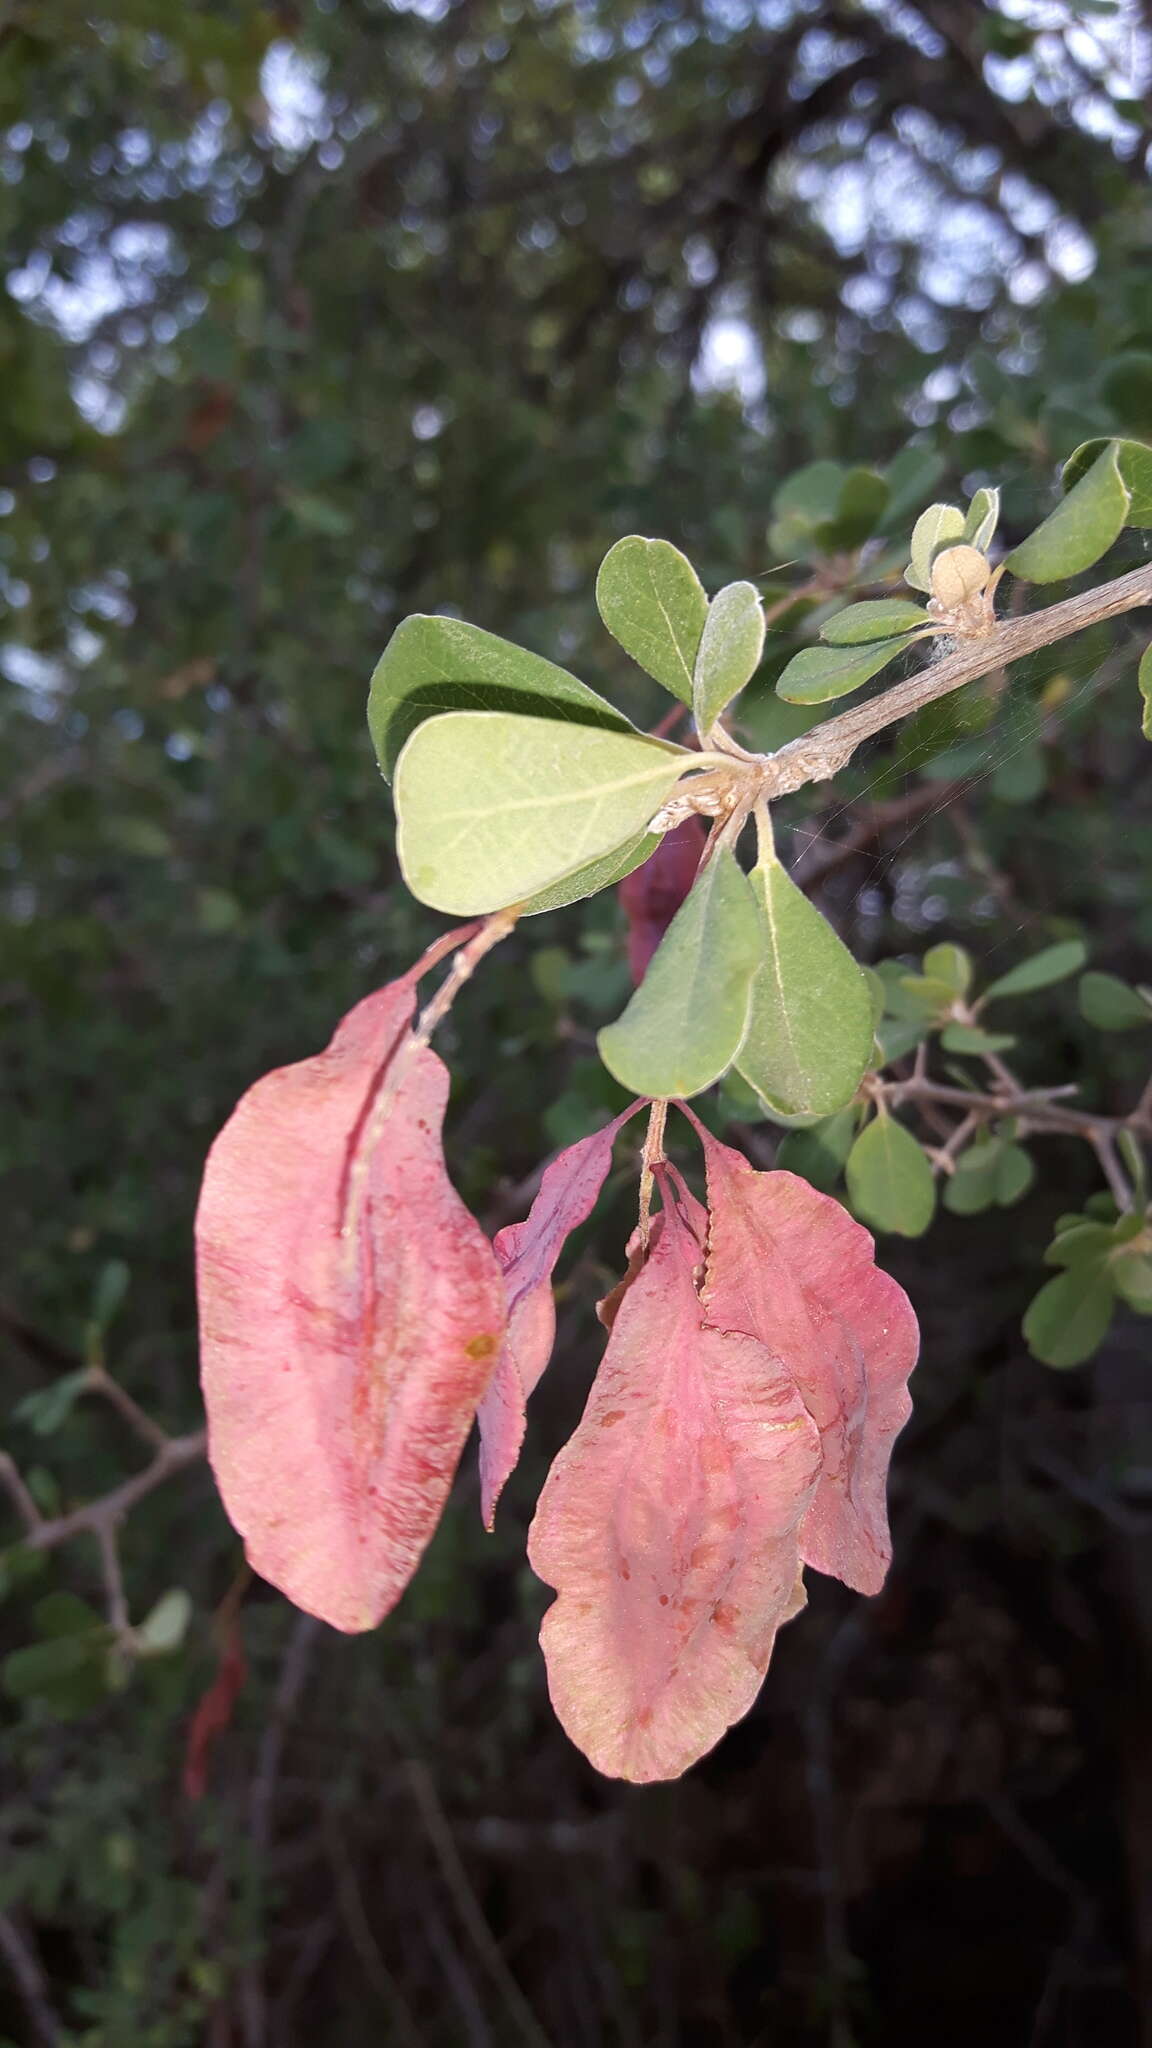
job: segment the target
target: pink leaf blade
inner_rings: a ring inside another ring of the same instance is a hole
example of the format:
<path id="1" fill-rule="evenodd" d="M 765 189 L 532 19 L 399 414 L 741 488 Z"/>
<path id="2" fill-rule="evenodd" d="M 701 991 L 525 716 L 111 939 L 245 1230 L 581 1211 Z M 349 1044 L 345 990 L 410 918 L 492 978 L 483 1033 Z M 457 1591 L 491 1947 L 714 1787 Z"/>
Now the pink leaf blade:
<path id="1" fill-rule="evenodd" d="M 553 1705 L 570 1738 L 604 1774 L 641 1783 L 676 1777 L 711 1748 L 756 1699 L 779 1626 L 803 1605 L 795 1531 L 819 1478 L 819 1437 L 790 1378 L 756 1340 L 704 1328 L 696 1283 L 702 1248 L 674 1207 L 665 1209 L 646 1264 L 620 1302 L 607 1350 L 581 1423 L 548 1475 L 530 1535 L 529 1562 L 558 1595 L 541 1628 Z"/>
<path id="2" fill-rule="evenodd" d="M 609 1172 L 616 1135 L 643 1104 L 635 1103 L 612 1122 L 567 1148 L 547 1166 L 527 1219 L 498 1231 L 493 1244 L 504 1274 L 508 1308 L 508 1333 L 491 1381 L 479 1408 L 481 1506 L 485 1527 L 492 1529 L 498 1500 L 519 1459 L 526 1430 L 526 1404 L 548 1365 L 555 1338 L 555 1313 L 550 1280 L 568 1235 L 590 1216 Z"/>
<path id="3" fill-rule="evenodd" d="M 695 814 L 667 832 L 648 858 L 618 885 L 618 899 L 626 917 L 629 966 L 634 984 L 639 985 L 671 921 L 691 890 L 708 837 L 701 819 Z"/>
<path id="4" fill-rule="evenodd" d="M 502 1344 L 506 1319 L 502 1276 L 493 1249 L 447 1179 L 440 1134 L 448 1090 L 448 1072 L 433 1052 L 409 1046 L 415 971 L 355 1007 L 323 1053 L 266 1076 L 245 1094 L 209 1154 L 197 1220 L 202 1366 L 212 1464 L 229 1517 L 243 1536 L 252 1567 L 303 1608 L 346 1632 L 375 1626 L 399 1599 L 437 1523 L 473 1416 Z"/>
<path id="5" fill-rule="evenodd" d="M 911 1304 L 899 1284 L 875 1265 L 873 1239 L 838 1202 L 787 1171 L 756 1172 L 742 1155 L 701 1131 L 707 1162 L 710 1213 L 709 1258 L 703 1294 L 707 1319 L 717 1327 L 758 1337 L 789 1369 L 822 1436 L 822 1481 L 800 1528 L 802 1560 L 867 1595 L 880 1591 L 892 1558 L 886 1499 L 887 1474 L 894 1440 L 912 1412 L 907 1383 L 918 1356 L 919 1332 Z"/>

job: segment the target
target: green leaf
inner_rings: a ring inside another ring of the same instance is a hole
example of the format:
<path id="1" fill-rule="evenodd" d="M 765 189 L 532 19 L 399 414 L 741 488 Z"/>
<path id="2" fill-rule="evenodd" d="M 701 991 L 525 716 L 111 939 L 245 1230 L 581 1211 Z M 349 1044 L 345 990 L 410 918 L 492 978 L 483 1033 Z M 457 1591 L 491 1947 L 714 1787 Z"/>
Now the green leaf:
<path id="1" fill-rule="evenodd" d="M 1000 512 L 1000 490 L 996 488 L 980 488 L 971 499 L 965 520 L 962 538 L 963 542 L 986 554 L 996 533 Z"/>
<path id="2" fill-rule="evenodd" d="M 856 1106 L 850 1105 L 833 1116 L 819 1121 L 805 1130 L 789 1132 L 779 1143 L 776 1155 L 776 1168 L 796 1173 L 822 1192 L 831 1192 L 839 1179 L 853 1142 L 858 1120 Z"/>
<path id="3" fill-rule="evenodd" d="M 1152 740 L 1152 644 L 1142 654 L 1138 670 L 1138 685 L 1143 701 L 1141 730 L 1144 738 Z"/>
<path id="4" fill-rule="evenodd" d="M 884 531 L 891 532 L 924 502 L 944 472 L 944 462 L 935 450 L 911 445 L 902 450 L 887 467 L 885 473 L 890 495 L 883 522 Z"/>
<path id="5" fill-rule="evenodd" d="M 390 778 L 405 742 L 426 718 L 452 711 L 502 711 L 624 732 L 635 730 L 626 717 L 576 678 L 549 661 L 462 620 L 418 613 L 403 620 L 395 631 L 372 676 L 367 719 L 381 769 Z"/>
<path id="6" fill-rule="evenodd" d="M 958 507 L 945 503 L 934 503 L 921 514 L 914 527 L 911 542 L 911 560 L 905 572 L 905 583 L 926 593 L 931 590 L 931 568 L 935 555 L 943 548 L 961 541 L 965 530 L 965 515 Z"/>
<path id="7" fill-rule="evenodd" d="M 820 647 L 805 648 L 792 658 L 776 682 L 778 696 L 792 703 L 816 703 L 829 701 L 856 690 L 891 662 L 912 643 L 907 636 L 897 640 L 887 640 L 877 645 L 853 646 L 841 649 Z"/>
<path id="8" fill-rule="evenodd" d="M 749 582 L 735 582 L 722 588 L 711 600 L 695 661 L 693 685 L 693 709 L 699 733 L 706 735 L 734 697 L 740 693 L 755 673 L 763 652 L 766 625 L 759 591 Z"/>
<path id="9" fill-rule="evenodd" d="M 1097 1349 L 1108 1331 L 1114 1307 L 1114 1287 L 1105 1269 L 1093 1266 L 1078 1266 L 1048 1281 L 1031 1303 L 1024 1319 L 1023 1334 L 1033 1357 L 1050 1366 L 1065 1370 L 1085 1362 Z"/>
<path id="10" fill-rule="evenodd" d="M 1143 993 L 1112 974 L 1093 971 L 1082 975 L 1079 985 L 1079 1006 L 1084 1019 L 1097 1028 L 1106 1031 L 1126 1031 L 1152 1025 L 1152 1004 Z"/>
<path id="11" fill-rule="evenodd" d="M 746 1034 L 752 983 L 763 953 L 763 932 L 758 907 L 748 881 L 729 850 L 721 846 L 710 861 L 670 924 L 644 976 L 621 1017 L 598 1033 L 598 1048 L 608 1069 L 631 1093 L 672 1098 L 688 1098 L 711 1086 L 730 1065 Z"/>
<path id="12" fill-rule="evenodd" d="M 124 1260 L 114 1259 L 106 1262 L 101 1269 L 94 1294 L 90 1324 L 100 1335 L 107 1331 L 126 1297 L 130 1281 L 130 1269 Z"/>
<path id="13" fill-rule="evenodd" d="M 13 1418 L 29 1426 L 38 1436 L 52 1435 L 66 1421 L 78 1399 L 83 1395 L 90 1383 L 88 1368 L 80 1368 L 61 1376 L 46 1387 L 24 1397 L 13 1410 Z"/>
<path id="14" fill-rule="evenodd" d="M 849 1153 L 846 1169 L 847 1191 L 855 1215 L 876 1229 L 910 1237 L 920 1236 L 928 1227 L 935 1211 L 936 1190 L 931 1167 L 922 1147 L 905 1127 L 889 1114 L 881 1113 L 860 1134 Z"/>
<path id="15" fill-rule="evenodd" d="M 846 473 L 840 464 L 822 459 L 806 466 L 785 481 L 772 500 L 773 522 L 769 532 L 770 544 L 778 554 L 809 550 L 815 541 L 816 529 L 823 523 L 835 520 Z"/>
<path id="16" fill-rule="evenodd" d="M 630 535 L 616 543 L 601 563 L 596 585 L 596 602 L 605 627 L 637 664 L 686 704 L 692 705 L 694 668 L 708 612 L 708 600 L 694 569 L 685 557 L 667 541 Z"/>
<path id="17" fill-rule="evenodd" d="M 1152 355 L 1142 351 L 1127 351 L 1115 357 L 1107 364 L 1101 383 L 1102 392 L 1114 414 L 1125 427 L 1143 431 L 1152 430 Z"/>
<path id="18" fill-rule="evenodd" d="M 1032 956 L 990 983 L 982 997 L 983 1002 L 1026 994 L 1046 988 L 1070 977 L 1081 969 L 1087 956 L 1087 949 L 1081 940 L 1070 940 L 1055 944 Z"/>
<path id="19" fill-rule="evenodd" d="M 1134 528 L 1152 527 L 1152 447 L 1138 440 L 1122 438 L 1112 440 L 1098 439 L 1087 441 L 1077 448 L 1064 467 L 1061 480 L 1065 491 L 1070 492 L 1109 448 L 1116 449 L 1120 473 L 1131 496 L 1125 523 Z"/>
<path id="20" fill-rule="evenodd" d="M 948 1052 L 978 1056 L 998 1053 L 1010 1049 L 1017 1043 L 1013 1036 L 1005 1034 L 990 1034 L 976 1027 L 954 1022 L 947 1025 L 941 1034 L 941 1046 Z"/>
<path id="21" fill-rule="evenodd" d="M 958 997 L 964 997 L 971 985 L 974 970 L 970 955 L 960 946 L 950 943 L 943 943 L 930 948 L 924 955 L 921 963 L 924 977 L 929 980 L 945 983 Z"/>
<path id="22" fill-rule="evenodd" d="M 1020 579 L 1038 583 L 1057 581 L 1079 574 L 1100 559 L 1115 542 L 1127 521 L 1132 496 L 1119 468 L 1117 444 L 1109 443 L 1052 514 L 1007 557 L 1007 568 Z"/>
<path id="23" fill-rule="evenodd" d="M 889 484 L 877 472 L 857 467 L 846 474 L 841 483 L 834 514 L 816 527 L 814 537 L 822 549 L 828 553 L 853 550 L 860 547 L 875 531 L 882 519 L 889 501 Z"/>
<path id="24" fill-rule="evenodd" d="M 1078 1217 L 1072 1226 L 1058 1233 L 1044 1254 L 1045 1264 L 1068 1267 L 1086 1262 L 1100 1263 L 1107 1259 L 1116 1244 L 1114 1223 L 1093 1221 Z"/>
<path id="25" fill-rule="evenodd" d="M 871 992 L 862 970 L 829 925 L 776 860 L 760 862 L 749 879 L 763 911 L 765 955 L 753 985 L 751 1014 L 746 1038 L 736 1058 L 737 1071 L 772 1108 L 787 1114 L 829 1114 L 850 1102 L 871 1059 L 873 1036 Z"/>
<path id="26" fill-rule="evenodd" d="M 448 713 L 420 725 L 407 742 L 396 767 L 397 854 L 411 893 L 430 907 L 458 914 L 486 912 L 528 899 L 619 849 L 644 828 L 698 756 L 648 737 L 495 712 Z"/>
<path id="27" fill-rule="evenodd" d="M 15 1651 L 4 1660 L 3 1675 L 5 1690 L 13 1697 L 20 1699 L 42 1696 L 55 1705 L 58 1692 L 66 1681 L 67 1704 L 71 1704 L 72 1680 L 101 1676 L 101 1682 L 94 1690 L 94 1699 L 103 1693 L 102 1666 L 108 1631 L 101 1631 L 50 1638 Z"/>
<path id="28" fill-rule="evenodd" d="M 180 1647 L 184 1639 L 192 1616 L 193 1606 L 189 1595 L 183 1588 L 172 1588 L 163 1594 L 134 1632 L 137 1644 L 144 1655 L 168 1654 Z"/>
<path id="29" fill-rule="evenodd" d="M 996 1203 L 1002 1207 L 1010 1207 L 1028 1193 L 1035 1180 L 1035 1164 L 1030 1154 L 1021 1146 L 1011 1143 L 1002 1145 L 996 1170 Z"/>
<path id="30" fill-rule="evenodd" d="M 852 646 L 892 638 L 926 626 L 929 622 L 925 609 L 908 600 L 892 598 L 866 601 L 851 605 L 828 620 L 821 628 L 821 638 L 831 646 Z"/>
<path id="31" fill-rule="evenodd" d="M 997 1172 L 1002 1149 L 1000 1141 L 995 1139 L 970 1145 L 957 1158 L 954 1171 L 945 1182 L 942 1196 L 943 1206 L 951 1213 L 962 1215 L 976 1215 L 994 1206 L 997 1198 Z"/>
<path id="32" fill-rule="evenodd" d="M 521 909 L 521 916 L 541 914 L 590 897 L 618 883 L 644 862 L 660 843 L 662 835 L 644 832 L 633 836 L 609 853 L 590 862 L 526 900 Z"/>
<path id="33" fill-rule="evenodd" d="M 1145 1252 L 1129 1251 L 1115 1258 L 1109 1269 L 1115 1288 L 1127 1305 L 1142 1314 L 1152 1314 L 1152 1258 Z"/>

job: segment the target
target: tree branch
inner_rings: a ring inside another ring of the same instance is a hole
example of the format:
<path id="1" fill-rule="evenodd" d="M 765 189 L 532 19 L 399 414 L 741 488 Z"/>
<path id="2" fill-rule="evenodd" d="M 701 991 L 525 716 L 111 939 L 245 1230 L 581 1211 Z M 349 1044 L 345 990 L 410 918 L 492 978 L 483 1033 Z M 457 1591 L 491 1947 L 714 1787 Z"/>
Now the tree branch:
<path id="1" fill-rule="evenodd" d="M 1003 621 L 993 631 L 899 682 L 880 695 L 838 716 L 766 757 L 762 795 L 770 801 L 815 782 L 827 780 L 842 770 L 860 745 L 890 725 L 997 668 L 1020 659 L 1092 625 L 1152 603 L 1152 566 L 1144 566 L 1100 587 L 1016 619 Z"/>

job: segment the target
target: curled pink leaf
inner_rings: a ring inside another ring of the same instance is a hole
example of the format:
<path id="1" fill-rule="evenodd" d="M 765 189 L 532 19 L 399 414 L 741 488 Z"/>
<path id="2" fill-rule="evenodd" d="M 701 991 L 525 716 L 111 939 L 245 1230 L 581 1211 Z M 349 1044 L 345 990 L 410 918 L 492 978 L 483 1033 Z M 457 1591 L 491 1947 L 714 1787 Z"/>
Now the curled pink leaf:
<path id="1" fill-rule="evenodd" d="M 700 818 L 695 814 L 667 832 L 649 857 L 618 885 L 618 897 L 627 921 L 628 960 L 634 984 L 639 984 L 675 914 L 690 893 L 708 836 Z"/>
<path id="2" fill-rule="evenodd" d="M 209 1155 L 197 1220 L 203 1379 L 211 1460 L 228 1515 L 243 1536 L 252 1567 L 304 1609 L 349 1632 L 375 1626 L 399 1599 L 436 1525 L 468 1430 L 504 1338 L 504 1284 L 492 1247 L 448 1181 L 440 1140 L 449 1074 L 437 1056 L 411 1039 L 415 970 L 352 1009 L 323 1054 L 265 1076 L 243 1097 Z"/>
<path id="3" fill-rule="evenodd" d="M 530 1533 L 529 1561 L 558 1596 L 541 1626 L 553 1704 L 566 1731 L 599 1771 L 637 1783 L 675 1777 L 705 1753 L 752 1704 L 764 1676 L 778 1627 L 802 1606 L 796 1531 L 819 1475 L 819 1437 L 788 1371 L 756 1339 L 705 1327 L 696 1284 L 704 1250 L 666 1174 L 660 1174 L 665 1207 L 655 1222 L 647 1261 L 620 1300 L 608 1346 L 579 1428 L 551 1467 Z"/>
<path id="4" fill-rule="evenodd" d="M 590 1216 L 609 1171 L 615 1137 L 642 1104 L 634 1104 L 609 1124 L 567 1148 L 545 1169 L 539 1192 L 525 1221 L 499 1230 L 493 1244 L 504 1275 L 508 1314 L 507 1334 L 497 1365 L 478 1411 L 482 1512 L 486 1527 L 492 1527 L 497 1501 L 519 1458 L 525 1433 L 526 1403 L 548 1364 L 555 1337 L 555 1313 L 551 1277 L 568 1235 Z"/>
<path id="5" fill-rule="evenodd" d="M 823 1467 L 820 1485 L 800 1527 L 802 1561 L 869 1595 L 879 1592 L 892 1558 L 885 1496 L 893 1442 L 912 1410 L 906 1384 L 918 1356 L 919 1331 L 910 1302 L 898 1283 L 874 1265 L 874 1240 L 837 1202 L 786 1171 L 760 1172 L 697 1124 L 706 1152 L 710 1225 L 703 1308 L 710 1325 L 758 1338 L 790 1373 L 821 1435 Z"/>

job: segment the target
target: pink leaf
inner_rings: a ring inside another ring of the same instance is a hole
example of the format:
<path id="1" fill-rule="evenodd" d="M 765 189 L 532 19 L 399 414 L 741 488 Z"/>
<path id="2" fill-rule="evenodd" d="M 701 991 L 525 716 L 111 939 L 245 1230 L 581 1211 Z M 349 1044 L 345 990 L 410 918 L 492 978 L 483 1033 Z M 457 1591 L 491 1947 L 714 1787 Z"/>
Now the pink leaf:
<path id="1" fill-rule="evenodd" d="M 264 1077 L 244 1096 L 209 1154 L 197 1222 L 203 1377 L 213 1467 L 228 1514 L 243 1536 L 253 1568 L 308 1611 L 349 1632 L 378 1624 L 403 1591 L 439 1519 L 461 1449 L 504 1336 L 504 1286 L 493 1250 L 447 1179 L 440 1138 L 449 1074 L 434 1052 L 410 1044 L 416 970 L 352 1009 L 324 1053 Z"/>
<path id="2" fill-rule="evenodd" d="M 566 1149 L 546 1169 L 527 1220 L 498 1231 L 493 1244 L 506 1280 L 508 1335 L 478 1412 L 482 1509 L 486 1527 L 492 1527 L 497 1501 L 520 1456 L 526 1425 L 526 1403 L 547 1366 L 555 1338 L 555 1313 L 550 1279 L 567 1236 L 590 1216 L 610 1168 L 614 1141 L 622 1127 L 642 1104 L 634 1104 L 608 1125 Z"/>
<path id="3" fill-rule="evenodd" d="M 553 1705 L 567 1733 L 601 1772 L 640 1783 L 677 1776 L 716 1743 L 729 1725 L 747 1711 L 760 1687 L 778 1627 L 803 1605 L 795 1531 L 819 1477 L 819 1438 L 789 1374 L 757 1340 L 705 1327 L 695 1281 L 704 1252 L 663 1173 L 664 1212 L 656 1220 L 648 1260 L 620 1301 L 605 1356 L 577 1432 L 556 1460 L 544 1487 L 530 1535 L 529 1561 L 559 1595 L 541 1627 Z"/>
<path id="4" fill-rule="evenodd" d="M 618 897 L 627 919 L 629 964 L 634 983 L 639 985 L 670 923 L 691 890 L 708 836 L 700 818 L 694 815 L 667 832 L 647 860 L 618 885 Z"/>
<path id="5" fill-rule="evenodd" d="M 706 1152 L 711 1223 L 703 1299 L 710 1324 L 758 1338 L 790 1372 L 819 1431 L 823 1450 L 823 1478 L 799 1531 L 802 1560 L 867 1595 L 880 1591 L 891 1559 L 885 1488 L 893 1443 L 911 1410 L 906 1384 L 918 1355 L 918 1327 L 905 1291 L 874 1264 L 874 1240 L 836 1201 L 785 1171 L 759 1172 L 697 1124 Z"/>

